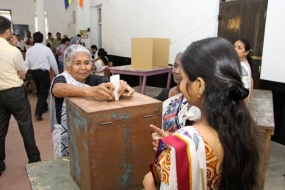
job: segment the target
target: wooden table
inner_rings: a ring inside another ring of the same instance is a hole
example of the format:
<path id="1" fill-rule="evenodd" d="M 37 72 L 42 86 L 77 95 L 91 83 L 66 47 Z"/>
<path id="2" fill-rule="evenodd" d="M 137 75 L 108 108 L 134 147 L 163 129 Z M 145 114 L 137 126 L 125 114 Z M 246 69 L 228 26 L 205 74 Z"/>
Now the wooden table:
<path id="1" fill-rule="evenodd" d="M 261 155 L 261 172 L 263 180 L 263 185 L 264 183 L 265 178 L 268 162 L 269 157 L 270 139 L 274 132 L 274 128 L 275 124 L 274 121 L 273 106 L 273 102 L 272 91 L 266 90 L 261 90 L 255 89 L 253 93 L 253 96 L 249 103 L 249 110 L 253 118 L 260 130 L 262 138 L 262 147 L 263 149 Z"/>
<path id="2" fill-rule="evenodd" d="M 163 67 L 153 66 L 152 70 L 143 70 L 135 69 L 131 68 L 131 65 L 127 65 L 123 66 L 119 66 L 109 67 L 110 72 L 112 75 L 117 74 L 122 74 L 139 76 L 140 78 L 141 93 L 145 95 L 145 91 L 147 76 L 151 76 L 166 73 L 168 73 L 167 86 L 165 87 L 169 88 L 170 87 L 171 75 L 172 67 Z"/>

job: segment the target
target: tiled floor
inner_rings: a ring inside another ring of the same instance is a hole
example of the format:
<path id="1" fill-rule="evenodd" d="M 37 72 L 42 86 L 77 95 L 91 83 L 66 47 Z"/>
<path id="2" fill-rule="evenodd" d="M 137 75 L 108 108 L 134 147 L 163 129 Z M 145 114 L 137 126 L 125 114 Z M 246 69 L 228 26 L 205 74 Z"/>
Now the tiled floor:
<path id="1" fill-rule="evenodd" d="M 31 189 L 25 168 L 28 161 L 24 148 L 22 139 L 18 129 L 18 126 L 13 117 L 10 122 L 9 130 L 6 139 L 6 160 L 5 160 L 7 169 L 3 172 L 0 178 L 0 190 L 27 190 Z M 272 142 L 271 145 L 269 162 L 268 166 L 265 186 L 265 190 L 285 190 L 285 177 L 282 175 L 285 174 L 285 146 Z M 53 150 L 50 130 L 49 113 L 44 113 L 42 121 L 38 121 L 33 118 L 36 141 L 41 153 L 42 160 L 53 160 Z M 146 92 L 149 96 L 154 96 L 161 91 L 161 89 L 147 87 Z M 32 107 L 32 112 L 33 114 L 36 102 L 36 97 L 29 95 L 30 102 Z M 134 88 L 139 92 L 140 92 L 139 88 Z"/>

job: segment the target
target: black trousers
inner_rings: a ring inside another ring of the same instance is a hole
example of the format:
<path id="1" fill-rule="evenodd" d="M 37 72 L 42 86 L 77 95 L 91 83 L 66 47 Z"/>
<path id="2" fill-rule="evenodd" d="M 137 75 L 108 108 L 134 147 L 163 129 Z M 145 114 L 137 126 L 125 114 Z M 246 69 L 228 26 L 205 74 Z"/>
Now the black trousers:
<path id="1" fill-rule="evenodd" d="M 18 87 L 0 91 L 0 168 L 4 167 L 5 153 L 5 138 L 7 134 L 11 115 L 13 115 L 16 120 L 18 124 L 19 129 L 24 142 L 24 146 L 30 163 L 36 162 L 41 160 L 39 151 L 36 145 L 32 120 L 30 103 L 27 97 L 26 91 L 25 91 L 24 87 Z"/>
<path id="2" fill-rule="evenodd" d="M 37 98 L 38 100 L 36 106 L 35 115 L 42 116 L 42 115 L 48 108 L 47 99 L 49 91 L 50 85 L 50 75 L 48 70 L 43 70 L 39 69 L 37 70 L 33 70 L 31 71 L 33 80 L 35 84 L 37 91 Z"/>

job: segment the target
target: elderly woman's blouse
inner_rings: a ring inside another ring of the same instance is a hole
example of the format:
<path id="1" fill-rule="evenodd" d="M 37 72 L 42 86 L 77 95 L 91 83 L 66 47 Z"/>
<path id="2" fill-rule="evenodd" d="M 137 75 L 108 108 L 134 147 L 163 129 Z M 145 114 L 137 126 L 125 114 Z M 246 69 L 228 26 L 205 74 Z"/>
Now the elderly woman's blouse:
<path id="1" fill-rule="evenodd" d="M 86 79 L 85 84 L 89 85 L 90 86 L 96 86 L 102 83 L 110 82 L 108 81 L 110 80 L 106 77 L 95 75 L 89 75 Z M 62 106 L 64 99 L 65 98 L 59 98 L 55 97 L 56 116 L 56 121 L 57 119 L 58 124 L 61 124 L 61 114 Z M 59 83 L 66 83 L 66 80 L 64 76 L 60 76 L 56 77 L 51 85 L 52 88 L 54 84 Z"/>

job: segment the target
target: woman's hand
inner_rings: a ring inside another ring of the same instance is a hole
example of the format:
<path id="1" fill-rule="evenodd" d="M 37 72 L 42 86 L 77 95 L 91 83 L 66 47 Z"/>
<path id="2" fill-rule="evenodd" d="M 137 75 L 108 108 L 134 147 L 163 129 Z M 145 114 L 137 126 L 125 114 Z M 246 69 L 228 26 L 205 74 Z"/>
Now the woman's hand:
<path id="1" fill-rule="evenodd" d="M 90 88 L 90 89 L 87 94 L 88 94 L 88 96 L 98 100 L 104 100 L 111 101 L 115 99 L 114 92 L 113 94 L 114 86 L 112 83 L 108 82 L 109 83 L 103 83 L 99 85 Z M 120 82 L 120 86 L 118 90 L 118 93 L 119 97 L 122 95 L 125 90 L 129 90 L 128 95 L 129 96 L 133 95 L 134 91 L 134 89 L 129 86 L 125 81 L 121 80 Z"/>
<path id="2" fill-rule="evenodd" d="M 128 92 L 128 96 L 132 96 L 134 92 L 134 89 L 130 87 L 127 83 L 128 82 L 123 81 L 125 80 L 120 80 L 120 86 L 118 90 L 118 96 L 120 97 L 125 91 L 126 89 Z"/>
<path id="3" fill-rule="evenodd" d="M 169 135 L 170 134 L 157 127 L 153 125 L 150 125 L 150 128 L 154 130 L 152 131 L 156 131 L 155 132 L 151 134 L 152 138 L 152 143 L 154 152 L 155 150 L 156 152 L 158 147 L 159 141 L 162 137 L 165 137 Z"/>
<path id="4" fill-rule="evenodd" d="M 92 87 L 90 87 L 90 90 L 88 92 L 88 96 L 98 100 L 105 100 L 109 101 L 114 100 L 115 97 L 113 93 L 114 87 L 115 86 L 111 83 L 109 82 L 107 83 L 103 83 L 99 85 Z"/>

